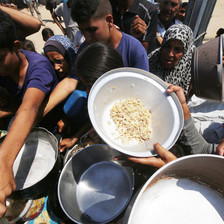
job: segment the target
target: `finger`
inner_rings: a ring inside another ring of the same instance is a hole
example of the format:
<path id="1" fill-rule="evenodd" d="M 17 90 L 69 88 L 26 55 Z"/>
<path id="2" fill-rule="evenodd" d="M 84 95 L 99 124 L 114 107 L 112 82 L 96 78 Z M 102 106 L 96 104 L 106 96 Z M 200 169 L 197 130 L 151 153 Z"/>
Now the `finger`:
<path id="1" fill-rule="evenodd" d="M 114 157 L 114 159 L 115 161 L 120 160 L 126 160 L 128 157 L 124 155 L 118 155 Z"/>
<path id="2" fill-rule="evenodd" d="M 2 218 L 6 212 L 7 208 L 6 210 L 6 206 L 5 203 L 0 202 L 0 218 Z"/>
<path id="3" fill-rule="evenodd" d="M 64 152 L 64 151 L 66 148 L 66 146 L 64 146 L 60 148 L 60 152 Z"/>
<path id="4" fill-rule="evenodd" d="M 176 156 L 167 150 L 158 143 L 157 142 L 154 146 L 154 148 L 162 160 L 166 163 L 167 163 L 176 159 Z"/>
<path id="5" fill-rule="evenodd" d="M 169 93 L 177 91 L 180 87 L 178 86 L 176 86 L 172 84 L 170 84 L 166 90 L 167 93 Z"/>

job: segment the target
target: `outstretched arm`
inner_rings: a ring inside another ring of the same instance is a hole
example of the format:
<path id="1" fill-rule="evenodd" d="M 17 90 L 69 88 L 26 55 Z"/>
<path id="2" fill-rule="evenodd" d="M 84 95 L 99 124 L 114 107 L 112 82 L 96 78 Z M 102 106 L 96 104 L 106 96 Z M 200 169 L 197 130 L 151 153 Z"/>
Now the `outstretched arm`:
<path id="1" fill-rule="evenodd" d="M 31 130 L 35 122 L 39 108 L 42 103 L 45 96 L 44 92 L 38 89 L 34 88 L 28 88 L 24 96 L 23 101 L 21 105 L 16 113 L 14 121 L 13 121 L 8 133 L 5 138 L 0 147 L 0 168 L 1 172 L 0 173 L 0 218 L 4 215 L 6 209 L 5 202 L 6 204 L 6 199 L 11 193 L 15 188 L 15 182 L 12 169 L 13 165 L 15 159 Z"/>
<path id="2" fill-rule="evenodd" d="M 41 26 L 41 21 L 38 19 L 26 13 L 22 12 L 18 10 L 3 6 L 0 6 L 0 9 L 5 12 L 9 14 L 11 17 L 16 26 L 17 30 L 17 34 L 19 38 L 20 39 L 24 39 L 25 37 L 30 35 L 39 31 Z"/>
<path id="3" fill-rule="evenodd" d="M 66 29 L 63 27 L 59 21 L 57 16 L 53 10 L 52 17 L 54 21 L 58 26 L 61 30 L 64 35 L 67 35 Z"/>
<path id="4" fill-rule="evenodd" d="M 47 103 L 44 109 L 44 111 L 43 116 L 44 116 L 48 113 L 56 106 L 64 100 L 76 89 L 78 82 L 76 79 L 68 77 L 65 78 L 59 82 L 53 91 L 50 95 Z"/>

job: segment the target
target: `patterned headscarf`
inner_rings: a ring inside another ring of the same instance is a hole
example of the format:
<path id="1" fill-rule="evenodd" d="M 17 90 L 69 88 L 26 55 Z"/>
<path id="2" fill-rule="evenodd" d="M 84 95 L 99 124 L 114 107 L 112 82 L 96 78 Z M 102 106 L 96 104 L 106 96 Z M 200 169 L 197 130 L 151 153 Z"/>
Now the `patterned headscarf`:
<path id="1" fill-rule="evenodd" d="M 162 79 L 166 82 L 176 85 L 181 86 L 183 89 L 186 97 L 188 91 L 191 80 L 191 63 L 192 55 L 195 49 L 193 33 L 190 27 L 186 25 L 180 24 L 175 24 L 170 27 L 166 32 L 163 41 L 162 46 L 154 51 L 152 53 L 148 55 L 149 63 L 149 71 Z M 161 50 L 165 43 L 172 39 L 180 40 L 183 44 L 184 52 L 178 64 L 172 69 L 165 69 L 162 65 L 160 59 Z"/>
<path id="2" fill-rule="evenodd" d="M 77 49 L 73 42 L 67 37 L 63 35 L 54 35 L 48 39 L 44 46 L 44 52 L 46 55 L 46 52 L 51 51 L 56 51 L 62 54 L 68 62 L 71 68 L 72 67 L 73 67 L 77 53 Z"/>

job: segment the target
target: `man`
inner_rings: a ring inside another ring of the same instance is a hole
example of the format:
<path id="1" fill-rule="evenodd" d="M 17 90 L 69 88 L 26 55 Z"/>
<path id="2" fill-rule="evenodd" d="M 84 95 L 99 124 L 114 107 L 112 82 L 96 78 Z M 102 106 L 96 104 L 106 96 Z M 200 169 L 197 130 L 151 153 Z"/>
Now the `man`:
<path id="1" fill-rule="evenodd" d="M 188 3 L 189 2 L 183 2 L 180 6 L 177 14 L 176 17 L 179 21 L 184 22 L 184 21 L 186 14 Z"/>
<path id="2" fill-rule="evenodd" d="M 117 50 L 122 56 L 123 62 L 126 67 L 133 67 L 142 69 L 148 71 L 149 69 L 148 64 L 148 60 L 146 52 L 144 48 L 139 41 L 135 38 L 129 35 L 119 31 L 115 26 L 113 22 L 112 9 L 109 0 L 75 0 L 72 5 L 72 17 L 78 24 L 81 31 L 86 39 L 86 43 L 83 43 L 79 50 L 83 49 L 84 45 L 93 43 L 98 42 L 102 42 L 111 46 Z"/>
<path id="3" fill-rule="evenodd" d="M 64 35 L 68 35 L 66 36 L 74 43 L 76 47 L 78 47 L 84 42 L 84 38 L 79 30 L 78 26 L 76 22 L 72 20 L 71 13 L 71 6 L 72 0 L 68 0 L 68 2 L 64 2 L 59 4 L 53 12 L 52 15 L 52 17 L 55 22 L 61 30 Z M 62 17 L 66 28 L 64 28 L 61 24 L 58 19 L 58 17 Z"/>
<path id="4" fill-rule="evenodd" d="M 110 0 L 112 6 L 113 12 L 114 23 L 124 32 L 133 36 L 139 40 L 149 54 L 152 51 L 156 48 L 156 35 L 157 25 L 158 11 L 156 6 L 146 0 Z"/>
<path id="5" fill-rule="evenodd" d="M 36 13 L 38 18 L 41 22 L 41 23 L 44 27 L 46 25 L 43 23 L 41 14 L 38 8 L 38 4 L 37 0 L 24 0 L 24 3 L 27 4 L 28 7 L 32 16 L 34 16 L 34 9 Z"/>
<path id="6" fill-rule="evenodd" d="M 0 10 L 0 86 L 8 91 L 8 93 L 14 96 L 18 104 L 18 108 L 15 113 L 13 120 L 6 136 L 0 147 L 0 218 L 6 211 L 5 203 L 6 197 L 10 195 L 15 188 L 15 182 L 12 169 L 14 161 L 25 141 L 30 131 L 36 123 L 39 111 L 47 97 L 57 84 L 58 83 L 56 75 L 53 67 L 47 58 L 34 52 L 32 52 L 21 50 L 21 43 L 17 40 L 16 29 L 12 20 L 8 14 Z M 1 107 L 0 110 L 0 114 L 5 109 Z"/>
<path id="7" fill-rule="evenodd" d="M 177 13 L 178 13 L 181 2 L 181 0 L 160 0 L 160 12 L 158 16 L 157 33 L 157 42 L 159 46 L 161 46 L 163 39 L 165 33 L 168 28 L 174 24 L 181 24 L 182 22 L 177 19 L 176 18 Z"/>

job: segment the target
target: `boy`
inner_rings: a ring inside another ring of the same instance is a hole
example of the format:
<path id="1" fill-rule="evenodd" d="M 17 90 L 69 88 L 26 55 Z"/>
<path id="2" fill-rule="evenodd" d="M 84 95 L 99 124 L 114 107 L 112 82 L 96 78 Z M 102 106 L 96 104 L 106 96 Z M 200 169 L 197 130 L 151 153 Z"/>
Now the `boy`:
<path id="1" fill-rule="evenodd" d="M 18 104 L 18 108 L 14 116 L 14 120 L 13 120 L 6 136 L 0 147 L 0 218 L 6 211 L 5 203 L 6 197 L 10 195 L 15 188 L 15 183 L 12 169 L 14 161 L 36 121 L 37 119 L 39 110 L 46 98 L 58 83 L 56 75 L 53 67 L 47 58 L 34 52 L 21 50 L 21 44 L 16 35 L 16 29 L 13 22 L 8 14 L 0 10 L 0 86 L 8 91 L 9 94 L 14 96 Z M 0 114 L 4 108 L 0 108 Z"/>
<path id="2" fill-rule="evenodd" d="M 123 62 L 126 67 L 133 67 L 142 69 L 147 71 L 149 70 L 147 54 L 143 46 L 138 40 L 133 37 L 118 30 L 113 23 L 112 8 L 110 4 L 109 0 L 77 0 L 72 3 L 71 13 L 73 20 L 77 22 L 80 29 L 84 36 L 86 40 L 83 45 L 89 44 L 97 42 L 102 42 L 111 46 L 117 50 L 122 56 Z M 80 45 L 80 50 L 85 46 Z"/>

